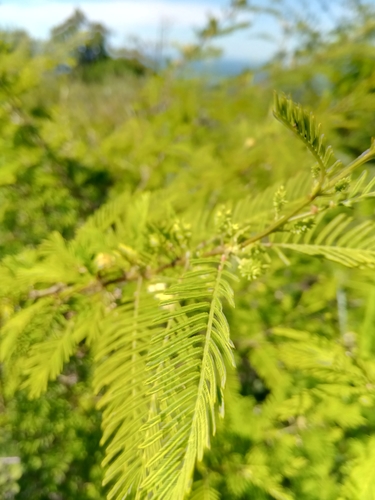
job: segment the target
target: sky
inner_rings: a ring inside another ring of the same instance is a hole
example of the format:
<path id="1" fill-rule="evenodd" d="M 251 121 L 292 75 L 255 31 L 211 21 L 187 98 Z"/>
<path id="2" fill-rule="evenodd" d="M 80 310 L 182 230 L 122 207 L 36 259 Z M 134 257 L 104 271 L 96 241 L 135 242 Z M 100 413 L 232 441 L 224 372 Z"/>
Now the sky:
<path id="1" fill-rule="evenodd" d="M 52 27 L 57 25 L 70 16 L 75 8 L 81 9 L 90 21 L 99 21 L 111 30 L 111 44 L 116 45 L 124 45 L 133 35 L 147 43 L 159 40 L 163 29 L 166 42 L 188 43 L 194 41 L 194 29 L 204 26 L 208 14 L 219 14 L 228 4 L 229 0 L 82 0 L 78 1 L 70 0 L 0 0 L 0 28 L 23 28 L 36 38 L 47 38 Z M 240 32 L 235 35 L 218 40 L 215 44 L 223 50 L 226 58 L 231 59 L 248 61 L 252 63 L 262 61 L 272 55 L 277 48 L 268 42 L 264 41 L 251 40 L 247 32 Z"/>
<path id="2" fill-rule="evenodd" d="M 229 0 L 65 0 L 0 0 L 0 28 L 23 28 L 36 38 L 47 38 L 51 28 L 59 24 L 72 14 L 75 8 L 81 9 L 90 21 L 102 23 L 111 30 L 111 43 L 115 46 L 127 45 L 130 38 L 135 36 L 149 45 L 159 40 L 163 29 L 165 42 L 171 43 L 176 42 L 184 44 L 194 41 L 194 29 L 203 27 L 208 14 L 218 15 L 229 4 Z M 249 31 L 244 30 L 214 42 L 219 46 L 227 59 L 252 63 L 263 62 L 274 54 L 278 48 L 275 43 L 250 36 Z M 269 17 L 259 16 L 253 19 L 256 31 L 265 31 L 270 34 L 277 35 L 279 28 Z M 333 9 L 343 0 L 329 0 L 329 8 Z M 319 11 L 322 0 L 310 0 L 310 5 L 315 5 Z M 328 21 L 330 15 L 322 16 L 323 22 Z M 290 0 L 295 3 L 302 0 Z"/>

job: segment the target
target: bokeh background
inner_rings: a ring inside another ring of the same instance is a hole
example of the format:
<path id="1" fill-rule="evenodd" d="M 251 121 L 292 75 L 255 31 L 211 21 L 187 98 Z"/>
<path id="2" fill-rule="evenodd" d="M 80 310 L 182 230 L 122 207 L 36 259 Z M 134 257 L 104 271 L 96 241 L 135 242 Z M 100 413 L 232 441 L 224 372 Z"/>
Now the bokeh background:
<path id="1" fill-rule="evenodd" d="M 375 2 L 356 0 L 300 0 L 110 1 L 0 1 L 0 258 L 25 260 L 25 250 L 34 248 L 55 230 L 69 240 L 90 214 L 120 192 L 164 189 L 178 212 L 199 199 L 212 206 L 286 180 L 312 163 L 306 151 L 271 116 L 273 90 L 285 92 L 316 114 L 339 159 L 349 161 L 367 149 L 375 130 Z M 300 258 L 249 285 L 230 321 L 237 349 L 237 369 L 229 383 L 227 414 L 210 451 L 196 470 L 197 488 L 208 477 L 222 499 L 374 500 L 375 496 L 375 403 L 372 379 L 375 372 L 375 291 L 373 274 Z M 83 346 L 42 398 L 30 401 L 24 392 L 12 393 L 12 381 L 5 381 L 0 367 L 0 498 L 22 500 L 98 500 L 106 497 L 101 481 L 100 413 L 90 390 L 91 370 L 90 355 Z M 331 372 L 317 371 L 323 357 L 339 351 L 368 371 L 368 395 L 344 389 L 338 382 L 346 375 L 346 387 L 356 386 L 344 368 L 333 365 Z M 311 331 L 310 351 L 298 351 L 267 336 L 268 329 L 280 326 Z M 11 297 L 1 297 L 0 322 L 4 326 L 14 307 Z M 374 218 L 374 203 L 371 197 L 356 210 L 358 217 Z M 324 393 L 321 386 L 334 370 L 340 375 Z"/>

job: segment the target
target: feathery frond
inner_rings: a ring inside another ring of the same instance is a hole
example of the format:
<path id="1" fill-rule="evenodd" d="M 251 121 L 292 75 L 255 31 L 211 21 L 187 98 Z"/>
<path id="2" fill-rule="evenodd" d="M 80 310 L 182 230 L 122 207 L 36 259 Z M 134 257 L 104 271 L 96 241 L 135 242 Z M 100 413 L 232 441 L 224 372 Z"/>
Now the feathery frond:
<path id="1" fill-rule="evenodd" d="M 114 223 L 116 222 L 116 220 L 122 216 L 124 212 L 124 207 L 128 206 L 130 197 L 129 192 L 125 192 L 118 196 L 114 199 L 109 201 L 99 208 L 87 221 L 78 232 L 78 238 L 80 237 L 81 233 L 90 230 L 95 229 L 100 231 L 104 231 Z"/>
<path id="2" fill-rule="evenodd" d="M 348 475 L 342 485 L 342 490 L 340 500 L 372 500 L 375 496 L 375 476 L 373 472 L 375 467 L 375 441 L 374 437 L 371 437 L 366 444 L 358 440 L 353 440 L 351 447 L 357 457 L 357 458 L 348 462 L 345 467 L 348 472 Z"/>
<path id="3" fill-rule="evenodd" d="M 348 191 L 347 198 L 347 202 L 343 204 L 350 206 L 353 202 L 359 202 L 368 198 L 371 198 L 375 196 L 375 190 L 374 192 L 375 184 L 375 176 L 367 183 L 366 182 L 368 175 L 368 171 L 363 171 L 356 181 L 350 187 Z"/>
<path id="4" fill-rule="evenodd" d="M 50 326 L 52 333 L 48 332 L 45 338 L 33 344 L 25 357 L 21 360 L 22 364 L 22 374 L 25 378 L 23 385 L 28 391 L 30 397 L 36 398 L 46 391 L 49 380 L 54 380 L 60 375 L 63 370 L 64 365 L 76 351 L 79 344 L 91 335 L 91 330 L 95 325 L 92 318 L 95 322 L 99 320 L 97 312 L 101 311 L 100 306 L 95 314 L 90 306 L 91 302 L 79 301 L 78 312 L 74 311 L 69 312 L 73 317 L 69 320 L 65 319 L 63 314 L 56 314 Z"/>
<path id="5" fill-rule="evenodd" d="M 375 224 L 371 221 L 366 221 L 360 224 L 352 225 L 353 219 L 344 214 L 339 214 L 326 225 L 320 218 L 321 224 L 317 224 L 314 230 L 302 235 L 284 234 L 275 234 L 270 237 L 273 246 L 282 249 L 286 249 L 313 256 L 320 256 L 348 267 L 375 267 Z"/>
<path id="6" fill-rule="evenodd" d="M 318 162 L 321 170 L 325 171 L 329 167 L 333 153 L 332 146 L 325 146 L 325 138 L 320 129 L 320 124 L 317 124 L 313 113 L 308 113 L 299 105 L 295 103 L 284 95 L 280 95 L 274 92 L 274 116 L 296 134 L 305 144 Z"/>
<path id="7" fill-rule="evenodd" d="M 107 443 L 106 456 L 103 464 L 106 468 L 105 483 L 114 483 L 108 498 L 125 498 L 137 489 L 143 473 L 143 460 L 141 446 L 147 434 L 142 428 L 148 417 L 153 402 L 147 382 L 147 355 L 154 327 L 154 319 L 158 312 L 158 301 L 144 289 L 140 280 L 133 297 L 111 311 L 101 325 L 101 334 L 95 349 L 96 368 L 93 385 L 96 393 L 102 393 L 98 408 L 103 408 L 103 431 L 102 444 Z"/>
<path id="8" fill-rule="evenodd" d="M 294 389 L 290 397 L 279 403 L 276 411 L 280 420 L 286 421 L 299 415 L 310 415 L 317 405 L 321 405 L 321 413 L 326 421 L 338 423 L 342 428 L 352 428 L 364 424 L 365 420 L 358 405 L 354 404 L 358 399 L 371 397 L 371 379 L 362 368 L 356 365 L 355 361 L 350 357 L 344 345 L 340 344 L 333 345 L 328 339 L 302 331 L 279 327 L 273 329 L 272 333 L 276 338 L 279 359 L 290 372 L 303 372 L 310 379 L 310 388 L 303 387 Z"/>
<path id="9" fill-rule="evenodd" d="M 201 480 L 202 481 L 196 481 L 193 486 L 193 490 L 189 496 L 189 500 L 219 500 L 220 496 L 219 492 L 211 486 L 205 481 Z"/>
<path id="10" fill-rule="evenodd" d="M 20 337 L 35 326 L 35 321 L 40 322 L 40 318 L 45 314 L 49 314 L 53 300 L 49 297 L 47 297 L 18 312 L 9 319 L 2 328 L 0 334 L 0 360 L 3 361 L 10 359 L 16 349 L 20 347 L 21 342 Z"/>
<path id="11" fill-rule="evenodd" d="M 193 269 L 185 274 L 178 283 L 171 286 L 167 291 L 168 297 L 162 303 L 162 307 L 166 309 L 157 322 L 166 325 L 164 329 L 153 337 L 148 359 L 150 373 L 149 384 L 155 394 L 159 410 L 157 417 L 150 419 L 144 427 L 145 432 L 154 428 L 156 422 L 159 428 L 141 446 L 149 456 L 146 466 L 146 476 L 141 485 L 142 490 L 137 499 L 151 493 L 155 498 L 172 499 L 183 498 L 191 485 L 191 477 L 196 460 L 203 459 L 204 449 L 210 445 L 210 435 L 215 432 L 215 408 L 219 405 L 223 412 L 223 390 L 226 379 L 225 360 L 233 365 L 232 347 L 227 322 L 223 313 L 221 301 L 226 298 L 233 305 L 232 292 L 227 280 L 232 278 L 224 255 L 220 260 L 210 258 L 200 259 L 192 261 Z M 157 438 L 161 445 L 154 453 L 148 453 Z"/>

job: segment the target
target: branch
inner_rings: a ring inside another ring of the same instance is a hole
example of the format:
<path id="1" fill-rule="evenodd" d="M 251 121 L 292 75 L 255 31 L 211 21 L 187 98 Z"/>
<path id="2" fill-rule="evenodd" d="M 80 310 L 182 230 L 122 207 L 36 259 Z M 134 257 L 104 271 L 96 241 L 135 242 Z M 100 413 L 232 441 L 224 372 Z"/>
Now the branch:
<path id="1" fill-rule="evenodd" d="M 305 197 L 295 208 L 276 221 L 269 225 L 266 229 L 242 242 L 239 246 L 241 249 L 263 239 L 280 228 L 287 223 L 306 216 L 302 211 L 317 198 L 332 195 L 330 191 L 336 184 L 341 179 L 347 176 L 360 166 L 367 162 L 375 158 L 375 141 L 373 141 L 370 148 L 351 163 L 347 167 L 334 177 L 324 186 L 325 178 L 325 172 L 321 168 L 319 179 L 311 193 Z M 180 257 L 176 257 L 170 262 L 164 264 L 153 270 L 147 268 L 141 271 L 136 265 L 121 275 L 106 281 L 97 276 L 95 282 L 81 288 L 81 293 L 88 293 L 91 291 L 97 291 L 111 284 L 135 281 L 141 278 L 149 279 L 153 276 L 157 275 L 167 269 L 187 264 L 188 257 L 185 255 Z M 32 290 L 29 294 L 29 299 L 36 299 L 61 292 L 70 289 L 77 291 L 76 287 L 69 286 L 63 283 L 58 283 L 48 288 L 39 290 Z M 205 257 L 234 253 L 230 245 L 222 244 L 211 250 L 206 252 L 201 255 Z M 205 246 L 209 242 L 203 242 L 198 245 L 196 251 Z M 315 215 L 316 212 L 311 210 L 308 215 Z"/>
<path id="2" fill-rule="evenodd" d="M 66 284 L 62 283 L 58 283 L 48 288 L 39 290 L 31 290 L 29 293 L 29 298 L 32 299 L 36 299 L 50 295 L 56 294 L 57 293 L 67 288 L 68 288 Z"/>
<path id="3" fill-rule="evenodd" d="M 240 247 L 243 248 L 262 239 L 278 229 L 284 225 L 296 216 L 308 205 L 316 198 L 321 195 L 321 183 L 324 179 L 324 176 L 321 181 L 319 181 L 316 187 L 311 194 L 307 196 L 301 204 L 300 204 L 293 210 L 290 213 L 283 216 L 272 224 L 262 232 L 257 234 L 252 237 L 241 243 Z"/>
<path id="4" fill-rule="evenodd" d="M 373 141 L 370 148 L 363 153 L 345 168 L 341 172 L 331 179 L 327 186 L 326 185 L 325 192 L 329 189 L 334 187 L 339 180 L 348 176 L 349 175 L 360 166 L 371 160 L 375 159 L 375 141 Z"/>

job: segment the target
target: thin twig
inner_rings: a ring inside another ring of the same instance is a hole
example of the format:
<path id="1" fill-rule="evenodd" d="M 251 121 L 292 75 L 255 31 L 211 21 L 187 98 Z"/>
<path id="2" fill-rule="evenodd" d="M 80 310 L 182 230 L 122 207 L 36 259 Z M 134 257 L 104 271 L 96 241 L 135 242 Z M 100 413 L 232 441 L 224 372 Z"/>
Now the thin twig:
<path id="1" fill-rule="evenodd" d="M 67 285 L 63 283 L 58 283 L 48 288 L 39 290 L 31 290 L 29 293 L 29 298 L 32 299 L 36 299 L 50 295 L 56 294 L 57 293 L 67 288 Z"/>

